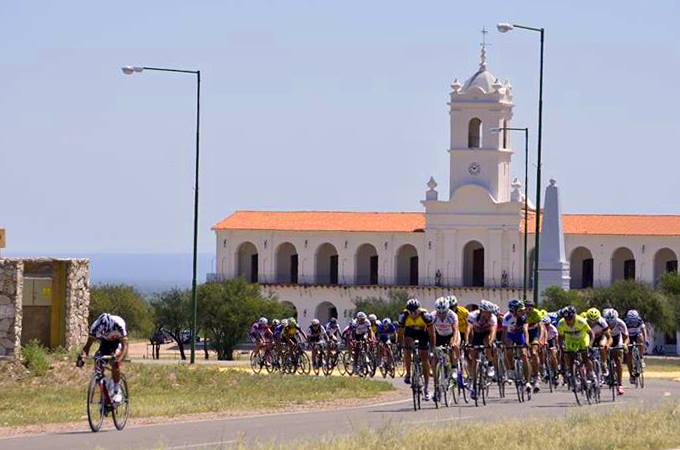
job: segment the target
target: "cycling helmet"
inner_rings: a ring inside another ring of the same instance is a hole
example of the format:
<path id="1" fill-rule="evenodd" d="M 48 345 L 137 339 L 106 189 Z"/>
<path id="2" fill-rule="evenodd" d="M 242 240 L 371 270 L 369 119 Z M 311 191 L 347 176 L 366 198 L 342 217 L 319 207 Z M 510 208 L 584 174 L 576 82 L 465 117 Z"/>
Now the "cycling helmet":
<path id="1" fill-rule="evenodd" d="M 295 318 L 292 317 L 288 319 L 288 325 L 293 326 L 297 326 L 297 322 Z"/>
<path id="2" fill-rule="evenodd" d="M 114 322 L 110 315 L 107 313 L 102 313 L 96 320 L 104 333 L 107 333 L 113 330 L 114 326 Z"/>
<path id="3" fill-rule="evenodd" d="M 637 320 L 635 319 L 640 319 L 640 315 L 638 311 L 633 309 L 631 310 L 629 310 L 626 314 L 626 318 Z"/>
<path id="4" fill-rule="evenodd" d="M 529 300 L 525 300 L 524 303 L 526 308 L 531 308 L 535 307 L 535 304 L 533 300 L 527 299 Z"/>
<path id="5" fill-rule="evenodd" d="M 608 308 L 603 311 L 603 317 L 609 322 L 614 321 L 619 318 L 619 315 L 617 310 L 613 308 Z"/>
<path id="6" fill-rule="evenodd" d="M 448 311 L 450 306 L 450 302 L 445 298 L 441 297 L 435 300 L 435 308 L 437 312 L 444 313 Z"/>
<path id="7" fill-rule="evenodd" d="M 496 305 L 486 300 L 481 300 L 479 308 L 482 312 L 494 312 Z"/>
<path id="8" fill-rule="evenodd" d="M 524 302 L 518 299 L 513 299 L 508 303 L 508 307 L 510 311 L 515 311 L 519 310 L 524 309 Z"/>
<path id="9" fill-rule="evenodd" d="M 335 317 L 331 317 L 329 321 L 329 323 L 334 324 L 334 325 L 337 324 L 337 318 Z"/>
<path id="10" fill-rule="evenodd" d="M 560 316 L 559 315 L 559 311 L 557 312 L 552 312 L 548 313 L 548 317 L 550 318 L 552 324 L 556 326 L 559 321 Z"/>
<path id="11" fill-rule="evenodd" d="M 451 295 L 446 297 L 449 303 L 449 307 L 452 309 L 456 308 L 458 304 L 458 301 L 455 295 Z"/>
<path id="12" fill-rule="evenodd" d="M 374 314 L 370 314 L 369 316 L 368 314 L 368 319 L 372 322 L 374 322 L 378 320 L 377 316 Z"/>
<path id="13" fill-rule="evenodd" d="M 569 305 L 560 310 L 560 314 L 563 318 L 568 319 L 574 318 L 576 315 L 576 311 L 574 307 L 570 305 Z"/>
<path id="14" fill-rule="evenodd" d="M 287 319 L 282 319 L 280 323 L 282 325 L 285 327 L 287 327 L 289 324 L 289 320 Z"/>
<path id="15" fill-rule="evenodd" d="M 311 323 L 312 326 L 316 326 L 320 325 L 320 323 L 319 319 L 316 318 L 312 320 Z"/>
<path id="16" fill-rule="evenodd" d="M 392 323 L 390 318 L 385 318 L 382 320 L 382 324 L 385 326 L 389 326 Z"/>
<path id="17" fill-rule="evenodd" d="M 414 298 L 412 298 L 408 300 L 406 305 L 406 309 L 413 312 L 413 311 L 417 311 L 420 307 L 421 305 L 418 299 Z"/>
<path id="18" fill-rule="evenodd" d="M 551 324 L 551 319 L 547 311 L 548 310 L 541 310 L 540 314 L 541 320 L 545 325 L 547 325 Z"/>
<path id="19" fill-rule="evenodd" d="M 262 325 L 267 325 L 268 323 L 268 319 L 265 317 L 261 317 L 258 321 L 259 324 Z"/>
<path id="20" fill-rule="evenodd" d="M 593 307 L 594 308 L 591 308 L 586 311 L 586 315 L 587 319 L 591 321 L 595 321 L 601 318 L 601 314 L 599 310 L 598 309 Z"/>
<path id="21" fill-rule="evenodd" d="M 276 327 L 277 326 L 281 323 L 280 322 L 278 319 L 273 319 L 272 324 L 272 326 Z"/>
<path id="22" fill-rule="evenodd" d="M 499 306 L 495 304 L 491 304 L 493 305 L 493 309 L 492 313 L 497 316 L 500 315 L 501 310 Z"/>
<path id="23" fill-rule="evenodd" d="M 363 320 L 367 319 L 367 315 L 363 312 L 358 312 L 356 316 L 356 319 Z"/>

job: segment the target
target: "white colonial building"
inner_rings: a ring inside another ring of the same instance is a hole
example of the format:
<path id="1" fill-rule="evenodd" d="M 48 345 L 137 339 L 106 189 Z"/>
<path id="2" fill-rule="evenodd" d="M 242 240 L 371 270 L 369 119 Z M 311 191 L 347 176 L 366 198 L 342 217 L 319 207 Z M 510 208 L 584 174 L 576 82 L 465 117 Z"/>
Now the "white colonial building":
<path id="1" fill-rule="evenodd" d="M 524 200 L 522 184 L 510 177 L 513 152 L 510 133 L 494 130 L 512 126 L 513 106 L 511 84 L 501 81 L 487 70 L 483 49 L 479 69 L 465 83 L 453 82 L 449 105 L 450 123 L 450 185 L 448 199 L 440 199 L 436 182 L 430 178 L 420 212 L 346 212 L 312 211 L 297 212 L 237 211 L 215 225 L 217 261 L 215 279 L 244 278 L 261 284 L 264 290 L 295 306 L 300 322 L 305 326 L 315 317 L 325 320 L 335 314 L 344 322 L 351 316 L 355 297 L 384 297 L 393 287 L 403 287 L 429 305 L 438 296 L 453 293 L 466 303 L 485 298 L 501 303 L 521 295 L 524 278 Z M 619 279 L 635 279 L 653 284 L 665 271 L 676 271 L 680 244 L 680 216 L 560 214 L 556 181 L 550 180 L 546 192 L 539 256 L 539 291 L 552 284 L 575 289 L 605 286 Z M 533 205 L 526 221 L 529 230 L 527 247 L 533 253 L 535 215 Z M 668 336 L 663 344 L 675 347 L 675 336 Z"/>

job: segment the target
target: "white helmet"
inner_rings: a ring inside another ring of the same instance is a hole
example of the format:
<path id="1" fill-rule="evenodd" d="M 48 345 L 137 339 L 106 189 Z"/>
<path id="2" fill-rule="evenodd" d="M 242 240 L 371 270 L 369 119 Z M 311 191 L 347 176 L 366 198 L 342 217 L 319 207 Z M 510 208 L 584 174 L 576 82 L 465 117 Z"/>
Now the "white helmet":
<path id="1" fill-rule="evenodd" d="M 453 309 L 457 307 L 458 303 L 457 297 L 454 295 L 450 295 L 445 298 L 448 300 L 450 309 Z"/>
<path id="2" fill-rule="evenodd" d="M 372 322 L 374 322 L 378 320 L 377 315 L 373 314 L 369 314 L 371 315 L 368 315 L 368 319 Z"/>
<path id="3" fill-rule="evenodd" d="M 316 318 L 311 321 L 311 325 L 316 326 L 320 325 L 320 323 L 319 319 Z"/>
<path id="4" fill-rule="evenodd" d="M 385 326 L 389 326 L 392 323 L 390 318 L 385 318 L 382 320 L 382 324 Z"/>
<path id="5" fill-rule="evenodd" d="M 440 297 L 436 299 L 435 304 L 435 308 L 437 312 L 444 313 L 448 311 L 450 306 L 450 301 L 443 297 Z"/>
<path id="6" fill-rule="evenodd" d="M 282 325 L 285 327 L 286 327 L 290 324 L 289 323 L 288 319 L 282 319 L 280 323 Z"/>
<path id="7" fill-rule="evenodd" d="M 113 330 L 114 326 L 115 325 L 113 320 L 109 314 L 107 313 L 102 313 L 96 320 L 95 322 L 99 323 L 104 333 L 107 333 Z"/>
<path id="8" fill-rule="evenodd" d="M 363 320 L 367 319 L 367 315 L 363 312 L 358 312 L 356 316 L 356 319 Z"/>
<path id="9" fill-rule="evenodd" d="M 493 303 L 486 300 L 481 300 L 479 308 L 482 312 L 494 312 L 496 308 L 497 307 Z"/>
<path id="10" fill-rule="evenodd" d="M 615 320 L 618 319 L 619 315 L 617 310 L 613 308 L 608 308 L 603 311 L 603 316 L 607 322 L 610 322 Z"/>
<path id="11" fill-rule="evenodd" d="M 267 325 L 268 323 L 268 319 L 265 317 L 261 317 L 258 321 L 259 324 L 262 325 Z"/>

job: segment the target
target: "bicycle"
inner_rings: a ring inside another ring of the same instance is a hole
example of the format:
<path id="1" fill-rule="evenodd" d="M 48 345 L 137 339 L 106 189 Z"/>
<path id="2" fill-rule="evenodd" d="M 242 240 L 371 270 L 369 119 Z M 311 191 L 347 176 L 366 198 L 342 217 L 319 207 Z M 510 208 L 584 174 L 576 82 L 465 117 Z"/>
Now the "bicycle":
<path id="1" fill-rule="evenodd" d="M 490 347 L 483 345 L 477 345 L 468 347 L 477 350 L 477 356 L 475 361 L 476 373 L 474 380 L 472 380 L 473 384 L 475 406 L 479 406 L 479 399 L 481 395 L 482 405 L 486 405 L 490 383 L 488 381 L 488 372 L 490 365 L 484 350 Z"/>
<path id="2" fill-rule="evenodd" d="M 524 371 L 524 362 L 522 359 L 522 350 L 527 348 L 526 344 L 524 345 L 515 345 L 506 347 L 513 350 L 513 359 L 514 383 L 518 400 L 521 403 L 525 402 L 525 390 L 526 392 L 526 400 L 531 400 L 532 388 L 525 388 Z"/>
<path id="3" fill-rule="evenodd" d="M 463 354 L 463 350 L 461 348 L 461 354 L 457 361 L 456 370 L 456 389 L 458 393 L 458 396 L 463 398 L 463 400 L 466 404 L 469 402 L 467 394 L 468 387 L 465 374 L 466 370 L 465 364 L 465 358 Z"/>
<path id="4" fill-rule="evenodd" d="M 392 354 L 392 358 L 394 363 L 395 369 L 395 375 L 400 378 L 404 376 L 405 372 L 405 369 L 403 355 L 403 351 L 401 347 L 395 342 L 390 344 Z"/>
<path id="5" fill-rule="evenodd" d="M 382 377 L 385 378 L 389 375 L 391 378 L 395 378 L 395 370 L 394 357 L 390 348 L 389 343 L 380 343 L 377 361 L 377 364 L 380 369 Z"/>
<path id="6" fill-rule="evenodd" d="M 623 346 L 617 346 L 609 349 L 607 357 L 607 364 L 609 375 L 607 378 L 607 384 L 611 391 L 612 397 L 612 402 L 615 402 L 618 392 L 617 392 L 619 384 L 622 384 L 622 380 L 619 380 L 614 359 L 615 352 L 621 351 L 625 350 Z M 623 356 L 621 359 L 621 364 L 623 364 Z"/>
<path id="7" fill-rule="evenodd" d="M 450 350 L 450 346 L 440 346 L 435 348 L 435 355 L 434 384 L 434 393 L 433 400 L 437 409 L 443 397 L 445 407 L 449 407 L 448 394 L 449 390 L 451 391 L 451 395 L 455 405 L 457 402 L 456 396 L 454 388 L 452 390 L 451 365 L 449 355 Z"/>
<path id="8" fill-rule="evenodd" d="M 421 401 L 423 393 L 424 381 L 423 373 L 418 346 L 419 341 L 414 339 L 413 345 L 410 350 L 411 352 L 411 385 L 413 400 L 414 411 L 421 409 Z"/>
<path id="9" fill-rule="evenodd" d="M 632 377 L 636 388 L 644 388 L 644 366 L 642 362 L 642 356 L 640 350 L 642 348 L 643 344 L 636 343 L 631 346 L 632 370 Z"/>
<path id="10" fill-rule="evenodd" d="M 88 420 L 90 427 L 93 432 L 98 432 L 101 428 L 103 423 L 104 417 L 111 413 L 114 424 L 117 430 L 123 430 L 129 417 L 129 392 L 127 382 L 125 377 L 122 373 L 119 384 L 122 392 L 122 401 L 118 403 L 112 402 L 110 390 L 113 386 L 113 382 L 112 378 L 106 375 L 106 370 L 110 371 L 112 362 L 115 360 L 115 356 L 98 356 L 96 355 L 90 358 L 95 361 L 93 373 L 88 386 L 87 401 L 87 410 Z"/>
<path id="11" fill-rule="evenodd" d="M 264 366 L 268 373 L 272 373 L 273 367 L 272 351 L 268 346 L 269 344 L 265 342 L 260 348 L 257 352 L 251 350 L 250 357 L 250 362 L 251 368 L 255 374 L 259 374 Z"/>
<path id="12" fill-rule="evenodd" d="M 328 375 L 331 373 L 327 373 L 326 362 L 326 346 L 325 342 L 315 342 L 311 344 L 313 356 L 311 363 L 314 374 L 318 376 L 321 371 L 326 375 Z"/>
<path id="13" fill-rule="evenodd" d="M 578 405 L 582 405 L 587 402 L 589 405 L 591 402 L 591 388 L 587 378 L 586 368 L 582 358 L 583 351 L 574 352 L 565 350 L 564 353 L 572 355 L 572 363 L 571 368 L 566 374 L 568 385 L 574 394 Z"/>
<path id="14" fill-rule="evenodd" d="M 592 361 L 593 365 L 593 381 L 591 384 L 591 398 L 596 402 L 594 403 L 599 403 L 601 399 L 602 369 L 602 364 L 600 355 L 600 351 L 599 347 L 590 347 L 588 351 L 588 358 Z"/>
<path id="15" fill-rule="evenodd" d="M 547 379 L 548 386 L 551 393 L 557 389 L 558 383 L 558 372 L 552 365 L 552 352 L 555 347 L 551 348 L 547 344 L 540 347 L 544 357 L 543 360 L 543 367 L 544 379 Z"/>
<path id="16" fill-rule="evenodd" d="M 499 391 L 500 398 L 505 398 L 506 371 L 505 368 L 505 350 L 503 346 L 497 342 L 495 345 L 496 359 L 496 379 Z"/>

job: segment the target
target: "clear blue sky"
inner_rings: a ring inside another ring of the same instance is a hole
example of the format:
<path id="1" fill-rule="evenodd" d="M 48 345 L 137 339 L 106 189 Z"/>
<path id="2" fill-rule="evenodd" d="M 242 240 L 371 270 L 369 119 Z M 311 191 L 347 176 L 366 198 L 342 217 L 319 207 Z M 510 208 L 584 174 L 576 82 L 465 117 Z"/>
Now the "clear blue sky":
<path id="1" fill-rule="evenodd" d="M 490 28 L 489 70 L 513 83 L 516 103 L 514 126 L 536 127 L 538 36 L 528 32 L 496 33 L 494 23 L 504 20 L 547 28 L 545 89 L 544 174 L 560 180 L 564 212 L 680 213 L 678 109 L 680 102 L 680 5 L 677 1 L 558 2 L 242 1 L 1 2 L 0 7 L 0 226 L 7 228 L 10 252 L 190 252 L 191 246 L 194 132 L 194 79 L 152 72 L 125 78 L 118 67 L 129 64 L 198 68 L 203 72 L 201 251 L 213 251 L 212 224 L 236 209 L 420 210 L 426 181 L 432 174 L 448 192 L 448 91 L 454 77 L 464 80 L 477 69 L 481 27 Z M 513 170 L 518 176 L 523 164 L 519 147 Z"/>

